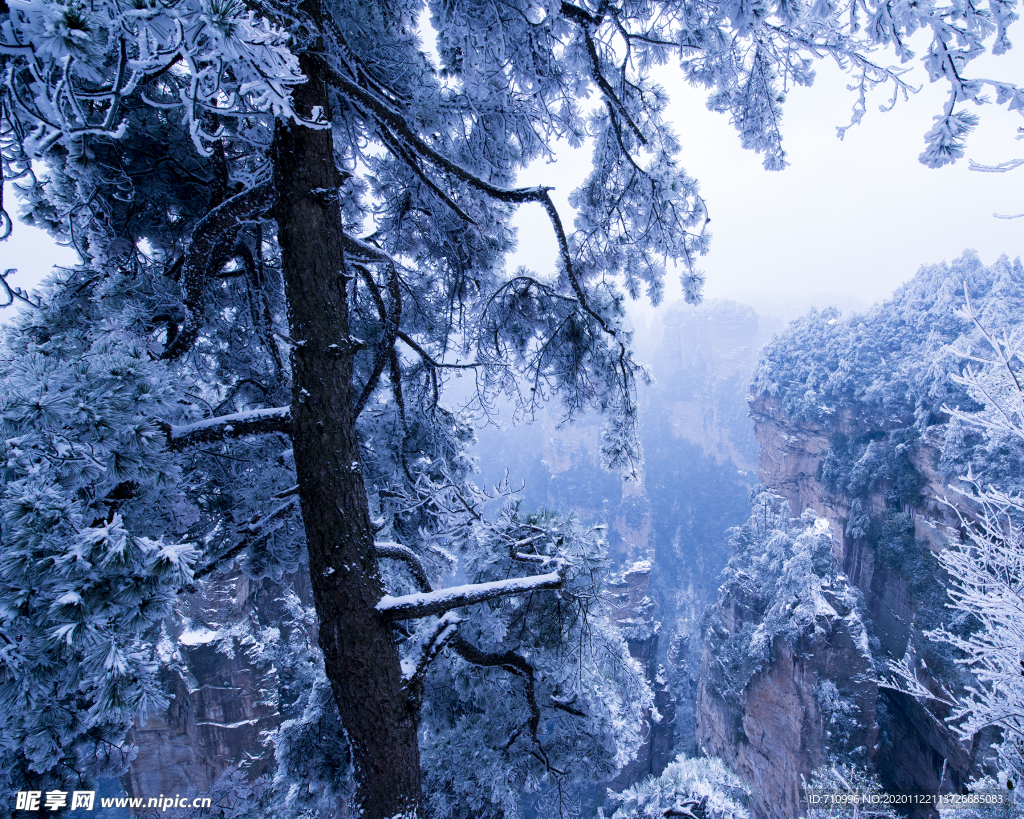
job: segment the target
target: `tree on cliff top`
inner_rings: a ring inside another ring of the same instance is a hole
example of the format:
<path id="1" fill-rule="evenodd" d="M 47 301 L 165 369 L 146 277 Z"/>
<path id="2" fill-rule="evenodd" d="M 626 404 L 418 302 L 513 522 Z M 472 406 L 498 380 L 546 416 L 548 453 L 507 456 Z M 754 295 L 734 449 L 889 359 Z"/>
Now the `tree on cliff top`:
<path id="1" fill-rule="evenodd" d="M 693 265 L 709 241 L 705 205 L 679 163 L 677 138 L 661 118 L 667 98 L 651 77 L 652 67 L 678 57 L 685 77 L 709 89 L 711 108 L 730 114 L 744 144 L 781 169 L 780 106 L 789 85 L 811 83 L 813 59 L 829 56 L 851 72 L 860 91 L 853 120 L 863 116 L 866 90 L 883 83 L 905 94 L 903 75 L 873 58 L 884 47 L 909 61 L 908 36 L 923 28 L 933 35 L 922 59 L 931 79 L 949 82 L 950 98 L 927 137 L 922 161 L 935 166 L 957 159 L 975 118 L 957 105 L 985 101 L 986 88 L 1014 108 L 1024 107 L 1024 91 L 1009 84 L 965 78 L 965 65 L 984 50 L 1005 51 L 1013 2 L 693 2 L 517 0 L 508 3 L 218 0 L 0 0 L 0 138 L 4 179 L 20 181 L 27 203 L 23 217 L 74 244 L 83 262 L 59 276 L 7 340 L 5 372 L 17 374 L 5 403 L 4 552 L 0 567 L 0 701 L 4 708 L 4 769 L 12 784 L 70 782 L 123 752 L 128 718 L 153 700 L 155 661 L 143 638 L 178 593 L 238 558 L 254 577 L 309 566 L 325 668 L 349 743 L 362 816 L 372 819 L 419 811 L 418 695 L 430 662 L 444 653 L 518 678 L 524 752 L 557 775 L 542 736 L 554 717 L 585 719 L 565 678 L 540 680 L 531 657 L 472 644 L 455 612 L 470 605 L 528 607 L 535 591 L 564 595 L 574 564 L 565 531 L 517 516 L 487 522 L 468 481 L 466 418 L 441 404 L 446 377 L 458 372 L 475 378 L 477 408 L 485 413 L 503 391 L 526 412 L 556 392 L 570 414 L 599 405 L 609 417 L 603 452 L 609 465 L 627 468 L 635 453 L 634 365 L 622 319 L 623 292 L 659 301 L 665 264 L 682 263 L 687 298 L 699 300 L 702 277 Z M 593 172 L 571 198 L 576 222 L 569 229 L 546 186 L 515 187 L 517 171 L 552 152 L 559 140 L 593 142 Z M 523 205 L 543 209 L 558 244 L 558 272 L 552 279 L 502 267 L 515 238 L 508 220 Z M 502 554 L 508 576 L 440 591 L 430 590 L 462 551 Z M 119 387 L 110 406 L 89 397 L 90 368 Z M 424 54 L 420 21 L 429 12 L 437 58 Z M 580 598 L 556 609 L 570 618 L 586 612 Z"/>

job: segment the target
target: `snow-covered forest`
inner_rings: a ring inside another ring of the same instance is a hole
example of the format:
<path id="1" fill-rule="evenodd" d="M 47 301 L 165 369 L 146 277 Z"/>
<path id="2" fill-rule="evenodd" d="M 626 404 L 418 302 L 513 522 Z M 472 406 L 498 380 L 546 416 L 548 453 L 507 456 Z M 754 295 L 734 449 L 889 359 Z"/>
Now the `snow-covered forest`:
<path id="1" fill-rule="evenodd" d="M 837 308 L 779 311 L 705 296 L 711 215 L 668 111 L 671 85 L 694 86 L 768 171 L 786 173 L 785 98 L 835 65 L 856 128 L 878 96 L 892 109 L 924 83 L 943 89 L 919 162 L 937 171 L 963 159 L 985 109 L 1024 113 L 1024 85 L 973 71 L 974 60 L 1010 50 L 1015 0 L 738 0 L 349 2 L 345 0 L 0 0 L 0 241 L 38 227 L 76 255 L 30 292 L 1 264 L 0 295 L 10 309 L 0 330 L 0 812 L 199 817 L 752 819 L 915 815 L 1021 815 L 1012 798 L 1024 771 L 1024 606 L 1020 605 L 1024 496 L 1024 270 L 1014 248 L 988 266 L 974 252 L 923 267 L 882 304 L 844 316 Z M 565 148 L 588 152 L 591 170 L 574 191 L 523 181 Z M 547 271 L 521 262 L 537 230 L 552 249 Z"/>

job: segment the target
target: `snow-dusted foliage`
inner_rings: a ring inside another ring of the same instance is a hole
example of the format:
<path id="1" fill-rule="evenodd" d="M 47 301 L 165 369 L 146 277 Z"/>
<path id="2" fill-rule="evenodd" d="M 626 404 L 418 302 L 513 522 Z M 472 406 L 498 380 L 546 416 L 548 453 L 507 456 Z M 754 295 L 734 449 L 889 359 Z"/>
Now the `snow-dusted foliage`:
<path id="1" fill-rule="evenodd" d="M 945 348 L 951 344 L 976 346 L 981 339 L 969 318 L 959 314 L 965 282 L 983 320 L 997 331 L 1012 325 L 1024 307 L 1024 268 L 1004 257 L 986 269 L 975 254 L 969 251 L 953 262 L 924 267 L 891 298 L 862 315 L 843 317 L 835 310 L 814 311 L 790 325 L 786 332 L 765 348 L 751 388 L 780 402 L 788 417 L 826 423 L 841 409 L 856 411 L 858 420 L 872 427 L 889 430 L 901 425 L 921 430 L 938 422 L 944 402 L 952 406 L 964 402 L 966 392 L 946 376 L 951 373 L 959 374 L 965 362 Z M 879 451 L 855 473 L 843 474 L 845 485 L 835 487 L 856 495 L 882 465 Z"/>
<path id="2" fill-rule="evenodd" d="M 619 805 L 611 819 L 661 819 L 666 816 L 699 817 L 706 819 L 749 819 L 747 804 L 749 789 L 717 757 L 691 759 L 682 754 L 669 764 L 659 777 L 651 777 L 617 794 L 610 794 L 610 798 Z"/>
<path id="3" fill-rule="evenodd" d="M 489 605 L 470 608 L 461 617 L 460 634 L 488 655 L 488 665 L 472 664 L 473 657 L 453 651 L 440 658 L 425 679 L 422 739 L 424 786 L 431 815 L 441 817 L 494 817 L 519 815 L 524 794 L 547 816 L 569 808 L 580 783 L 606 780 L 634 757 L 643 739 L 644 712 L 652 707 L 652 694 L 621 633 L 608 620 L 600 585 L 605 547 L 599 533 L 551 515 L 523 515 L 513 506 L 504 511 L 500 538 L 511 534 L 544 536 L 570 564 L 564 586 L 556 592 L 507 597 Z M 510 558 L 493 544 L 483 549 L 467 568 L 474 583 L 508 575 Z M 514 672 L 508 651 L 530 659 L 531 675 Z M 492 542 L 494 533 L 478 532 Z"/>
<path id="4" fill-rule="evenodd" d="M 85 135 L 122 138 L 131 125 L 122 101 L 148 80 L 159 75 L 171 75 L 156 83 L 142 98 L 155 109 L 172 110 L 187 123 L 198 150 L 208 153 L 220 130 L 209 128 L 217 115 L 263 119 L 292 114 L 289 86 L 303 80 L 295 57 L 288 48 L 289 34 L 237 0 L 204 0 L 168 3 L 46 1 L 14 0 L 4 10 L 8 14 L 0 26 L 0 53 L 6 55 L 4 114 L 19 123 L 20 134 L 3 147 L 17 147 L 30 157 L 43 155 L 59 140 L 69 149 Z"/>
<path id="5" fill-rule="evenodd" d="M 3 538 L 0 559 L 0 696 L 3 785 L 80 786 L 101 771 L 120 772 L 131 759 L 131 749 L 124 744 L 125 730 L 138 710 L 159 709 L 166 702 L 155 680 L 156 660 L 144 639 L 148 630 L 171 612 L 178 592 L 191 582 L 196 550 L 180 540 L 196 510 L 180 487 L 181 469 L 162 444 L 161 418 L 176 412 L 174 387 L 161 367 L 114 322 L 90 337 L 36 341 L 10 336 L 0 369 L 0 421 L 3 461 Z M 118 315 L 119 322 L 131 322 L 132 315 Z"/>
<path id="6" fill-rule="evenodd" d="M 998 745 L 1002 766 L 1018 781 L 1024 774 L 1024 724 L 1021 717 L 1024 694 L 1024 606 L 1021 599 L 1024 562 L 1024 541 L 1021 528 L 1024 517 L 1024 505 L 1019 496 L 1012 496 L 990 488 L 983 491 L 979 489 L 972 497 L 962 497 L 972 514 L 965 522 L 966 541 L 961 544 L 953 544 L 938 557 L 949 576 L 949 608 L 981 626 L 966 635 L 944 628 L 931 632 L 932 638 L 955 647 L 978 682 L 968 687 L 954 709 L 958 731 L 966 738 L 989 726 L 1002 728 L 1002 742 Z"/>
<path id="7" fill-rule="evenodd" d="M 794 643 L 804 632 L 822 627 L 829 620 L 845 617 L 863 653 L 869 654 L 867 636 L 858 614 L 861 603 L 859 594 L 839 571 L 833 552 L 833 542 L 827 522 L 808 512 L 796 519 L 790 517 L 789 505 L 764 490 L 753 498 L 751 518 L 731 534 L 734 554 L 723 573 L 721 594 L 730 595 L 751 612 L 750 620 L 733 632 L 723 626 L 721 609 L 711 608 L 705 624 L 705 637 L 712 649 L 711 680 L 726 699 L 739 699 L 752 677 L 771 662 L 777 637 Z M 843 713 L 839 694 L 834 685 L 819 692 L 824 711 L 835 715 L 839 722 L 850 717 Z"/>

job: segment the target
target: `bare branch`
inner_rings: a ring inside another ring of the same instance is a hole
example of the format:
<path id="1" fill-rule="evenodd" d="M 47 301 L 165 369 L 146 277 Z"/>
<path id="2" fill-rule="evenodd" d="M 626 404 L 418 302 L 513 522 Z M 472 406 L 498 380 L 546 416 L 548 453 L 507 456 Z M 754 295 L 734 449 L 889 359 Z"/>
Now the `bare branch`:
<path id="1" fill-rule="evenodd" d="M 569 563 L 558 558 L 559 565 L 556 571 L 545 574 L 448 588 L 437 591 L 411 594 L 398 597 L 384 596 L 375 608 L 389 621 L 420 618 L 444 613 L 453 609 L 501 597 L 548 589 L 557 589 L 563 586 Z"/>
<path id="2" fill-rule="evenodd" d="M 292 427 L 290 406 L 246 411 L 212 418 L 191 424 L 178 426 L 165 424 L 164 428 L 171 448 L 178 450 L 189 446 L 257 434 L 281 433 L 290 434 Z"/>
<path id="3" fill-rule="evenodd" d="M 177 360 L 187 353 L 202 329 L 206 284 L 211 273 L 216 273 L 230 258 L 241 221 L 250 218 L 265 211 L 273 201 L 275 194 L 273 186 L 268 182 L 229 198 L 214 208 L 196 224 L 183 258 L 181 282 L 182 296 L 186 311 L 186 317 L 182 329 L 164 351 L 161 358 L 169 360 Z"/>
<path id="4" fill-rule="evenodd" d="M 483 366 L 479 363 L 457 364 L 450 364 L 437 361 L 420 345 L 404 331 L 398 330 L 397 336 L 419 355 L 430 367 L 438 369 L 474 369 Z"/>

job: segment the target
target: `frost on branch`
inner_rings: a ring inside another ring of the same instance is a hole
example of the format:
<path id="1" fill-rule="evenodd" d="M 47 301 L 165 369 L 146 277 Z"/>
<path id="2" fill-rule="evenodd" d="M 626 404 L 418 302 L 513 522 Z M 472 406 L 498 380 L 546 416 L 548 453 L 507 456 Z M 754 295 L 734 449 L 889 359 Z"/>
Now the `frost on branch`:
<path id="1" fill-rule="evenodd" d="M 954 707 L 952 717 L 965 740 L 992 726 L 1001 729 L 1001 739 L 996 745 L 1001 766 L 1017 783 L 1024 774 L 1024 618 L 1024 506 L 1020 476 L 1024 431 L 1024 401 L 1020 329 L 1005 326 L 1020 316 L 1000 316 L 1001 310 L 980 312 L 973 306 L 966 281 L 961 316 L 973 324 L 980 342 L 980 350 L 962 343 L 952 350 L 965 366 L 952 380 L 961 385 L 981 409 L 973 411 L 944 407 L 954 420 L 981 433 L 989 447 L 1012 459 L 1009 473 L 990 470 L 979 479 L 970 468 L 952 502 L 960 515 L 961 536 L 938 556 L 950 579 L 948 607 L 958 615 L 952 622 L 930 632 L 930 638 L 959 650 L 960 660 L 975 676 Z"/>
<path id="2" fill-rule="evenodd" d="M 8 115 L 20 117 L 26 128 L 25 148 L 29 155 L 45 152 L 52 143 L 87 135 L 123 136 L 127 123 L 121 99 L 166 71 L 167 79 L 147 87 L 142 95 L 156 108 L 178 110 L 200 151 L 207 154 L 218 133 L 209 130 L 210 115 L 292 116 L 290 87 L 303 80 L 296 59 L 288 47 L 288 35 L 237 0 L 188 0 L 178 3 L 135 4 L 113 0 L 87 4 L 57 0 L 12 0 L 8 17 L 0 26 L 0 50 L 11 63 L 6 76 Z"/>

